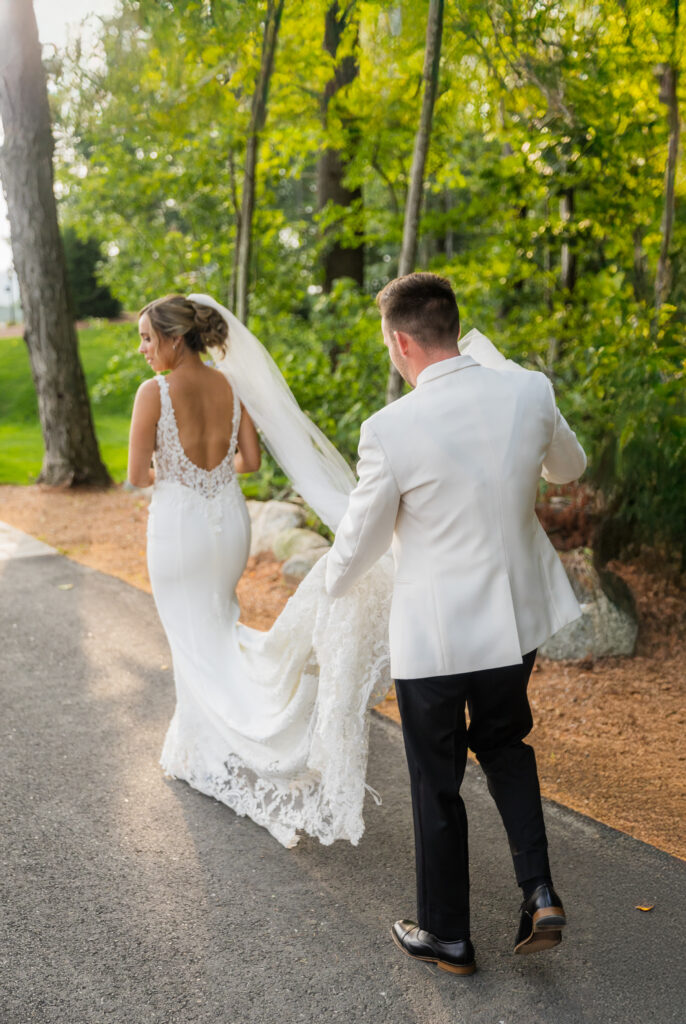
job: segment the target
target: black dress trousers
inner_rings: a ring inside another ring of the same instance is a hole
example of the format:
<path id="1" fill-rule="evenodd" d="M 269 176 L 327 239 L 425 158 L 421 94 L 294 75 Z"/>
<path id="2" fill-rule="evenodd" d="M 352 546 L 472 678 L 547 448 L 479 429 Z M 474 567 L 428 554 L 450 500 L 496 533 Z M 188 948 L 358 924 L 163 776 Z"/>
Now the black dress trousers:
<path id="1" fill-rule="evenodd" d="M 445 940 L 469 936 L 469 882 L 467 817 L 460 793 L 469 746 L 479 761 L 507 832 L 518 884 L 550 873 L 539 785 L 534 750 L 522 741 L 533 726 L 526 690 L 537 651 L 525 655 L 522 664 L 455 675 L 395 681 L 410 776 L 414 822 L 419 926 Z M 466 725 L 465 707 L 469 709 L 470 725 Z"/>

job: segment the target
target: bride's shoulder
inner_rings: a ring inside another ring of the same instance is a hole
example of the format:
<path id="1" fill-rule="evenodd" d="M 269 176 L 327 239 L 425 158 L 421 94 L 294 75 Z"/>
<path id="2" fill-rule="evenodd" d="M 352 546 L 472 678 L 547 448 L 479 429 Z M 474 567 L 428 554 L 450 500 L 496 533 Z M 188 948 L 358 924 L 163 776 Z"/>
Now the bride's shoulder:
<path id="1" fill-rule="evenodd" d="M 138 416 L 158 420 L 161 410 L 160 387 L 160 379 L 157 374 L 155 377 L 149 378 L 142 383 L 137 390 L 134 402 L 134 413 Z"/>
<path id="2" fill-rule="evenodd" d="M 164 381 L 164 376 L 157 374 L 156 375 L 143 381 L 140 385 L 136 393 L 136 400 L 140 399 L 149 404 L 154 404 L 156 401 L 159 406 L 160 396 L 160 391 Z"/>

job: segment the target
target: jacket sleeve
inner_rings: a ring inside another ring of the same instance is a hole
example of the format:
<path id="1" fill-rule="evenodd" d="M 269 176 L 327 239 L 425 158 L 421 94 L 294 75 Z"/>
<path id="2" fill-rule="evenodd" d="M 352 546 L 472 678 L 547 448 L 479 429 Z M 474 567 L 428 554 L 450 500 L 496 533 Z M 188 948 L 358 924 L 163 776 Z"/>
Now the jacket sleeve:
<path id="1" fill-rule="evenodd" d="M 361 429 L 359 446 L 358 483 L 350 498 L 347 510 L 336 534 L 334 543 L 327 556 L 326 575 L 326 589 L 330 596 L 341 597 L 389 548 L 393 535 L 400 499 L 400 493 L 386 455 L 371 426 L 365 422 Z"/>
<path id="2" fill-rule="evenodd" d="M 576 480 L 585 470 L 587 463 L 586 455 L 574 432 L 569 426 L 557 407 L 553 387 L 548 379 L 547 384 L 555 418 L 553 434 L 543 461 L 542 474 L 544 480 L 554 484 L 564 484 Z"/>

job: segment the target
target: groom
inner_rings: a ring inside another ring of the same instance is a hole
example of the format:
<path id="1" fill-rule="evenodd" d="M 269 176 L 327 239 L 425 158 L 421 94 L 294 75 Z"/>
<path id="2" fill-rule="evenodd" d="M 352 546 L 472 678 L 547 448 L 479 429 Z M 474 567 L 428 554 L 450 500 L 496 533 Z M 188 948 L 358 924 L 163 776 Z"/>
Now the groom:
<path id="1" fill-rule="evenodd" d="M 534 509 L 539 476 L 555 484 L 575 480 L 587 465 L 583 449 L 556 407 L 552 386 L 543 373 L 527 372 L 503 359 L 481 334 L 470 332 L 475 358 L 458 350 L 459 312 L 450 282 L 431 273 L 414 273 L 390 282 L 377 297 L 384 339 L 392 362 L 413 390 L 366 421 L 361 427 L 357 484 L 327 560 L 327 591 L 339 597 L 392 545 L 396 569 L 390 623 L 391 672 L 395 680 L 411 783 L 415 835 L 418 923 L 401 919 L 392 928 L 393 939 L 405 953 L 455 973 L 470 974 L 476 969 L 470 936 L 467 820 L 460 792 L 469 747 L 476 753 L 506 829 L 523 902 L 515 953 L 532 952 L 559 944 L 565 919 L 562 903 L 553 888 L 534 752 L 523 740 L 533 725 L 526 692 L 538 645 L 581 613 L 561 563 L 537 520 Z"/>

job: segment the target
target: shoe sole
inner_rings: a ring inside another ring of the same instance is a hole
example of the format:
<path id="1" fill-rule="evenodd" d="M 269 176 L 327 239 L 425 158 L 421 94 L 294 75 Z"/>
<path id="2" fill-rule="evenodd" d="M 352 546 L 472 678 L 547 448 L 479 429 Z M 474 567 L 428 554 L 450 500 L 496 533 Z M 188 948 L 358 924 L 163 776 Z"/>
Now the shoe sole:
<path id="1" fill-rule="evenodd" d="M 550 949 L 560 944 L 562 937 L 561 930 L 566 924 L 566 918 L 562 907 L 549 907 L 540 909 L 533 914 L 532 929 L 528 937 L 515 946 L 514 953 L 519 954 L 527 954 Z"/>
<path id="2" fill-rule="evenodd" d="M 433 963 L 441 969 L 447 972 L 462 975 L 472 975 L 476 970 L 476 966 L 475 961 L 467 965 L 454 965 L 433 957 L 424 957 L 409 952 L 400 941 L 393 930 L 391 930 L 391 936 L 396 946 L 406 955 L 412 959 L 424 962 Z"/>

